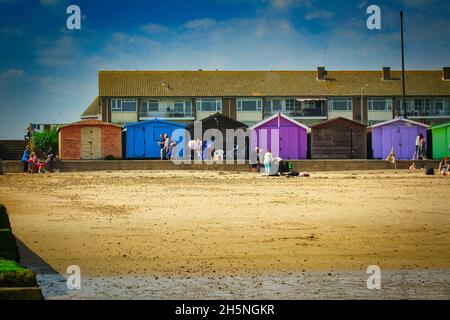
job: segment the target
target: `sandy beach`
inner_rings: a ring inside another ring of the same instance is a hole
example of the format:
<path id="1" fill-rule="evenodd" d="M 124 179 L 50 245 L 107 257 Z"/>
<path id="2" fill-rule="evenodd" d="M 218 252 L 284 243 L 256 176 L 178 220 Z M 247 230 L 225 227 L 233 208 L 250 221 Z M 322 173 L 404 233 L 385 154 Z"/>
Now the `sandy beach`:
<path id="1" fill-rule="evenodd" d="M 395 272 L 418 272 L 450 269 L 450 208 L 448 198 L 450 191 L 450 178 L 400 171 L 339 172 L 315 173 L 309 178 L 265 177 L 250 173 L 175 171 L 166 172 L 150 171 L 134 171 L 79 173 L 63 173 L 48 175 L 0 175 L 0 201 L 7 206 L 15 235 L 27 250 L 43 261 L 57 273 L 64 275 L 69 265 L 79 265 L 83 275 L 94 279 L 100 277 L 153 277 L 173 277 L 181 279 L 217 277 L 265 277 L 279 273 L 288 274 L 364 272 L 369 265 L 379 265 L 382 271 Z M 450 289 L 445 287 L 443 293 L 450 298 Z"/>

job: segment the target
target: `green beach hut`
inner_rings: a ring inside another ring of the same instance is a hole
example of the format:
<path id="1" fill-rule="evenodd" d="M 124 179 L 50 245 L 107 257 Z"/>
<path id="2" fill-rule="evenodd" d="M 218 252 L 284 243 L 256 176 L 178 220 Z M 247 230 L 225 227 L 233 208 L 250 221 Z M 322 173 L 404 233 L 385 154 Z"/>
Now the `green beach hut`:
<path id="1" fill-rule="evenodd" d="M 432 149 L 433 159 L 438 160 L 444 157 L 450 157 L 450 123 L 444 123 L 446 124 L 437 125 L 432 127 Z"/>

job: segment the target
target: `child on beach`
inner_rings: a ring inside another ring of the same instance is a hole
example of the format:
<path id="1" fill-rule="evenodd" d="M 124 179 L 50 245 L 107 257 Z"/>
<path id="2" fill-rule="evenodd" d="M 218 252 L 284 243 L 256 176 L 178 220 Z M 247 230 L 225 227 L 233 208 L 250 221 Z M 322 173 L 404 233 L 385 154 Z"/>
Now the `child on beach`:
<path id="1" fill-rule="evenodd" d="M 444 176 L 448 175 L 450 171 L 450 165 L 448 161 L 448 157 L 444 157 L 446 158 L 443 158 L 439 165 L 439 172 Z"/>
<path id="2" fill-rule="evenodd" d="M 28 161 L 30 165 L 31 173 L 35 173 L 36 172 L 40 174 L 44 173 L 41 170 L 44 168 L 45 164 L 40 162 L 40 160 L 37 156 L 35 152 L 33 152 L 30 154 L 30 158 Z"/>
<path id="3" fill-rule="evenodd" d="M 273 157 L 270 150 L 269 150 L 265 153 L 264 158 L 265 174 L 269 175 L 270 173 L 271 166 L 273 158 Z"/>

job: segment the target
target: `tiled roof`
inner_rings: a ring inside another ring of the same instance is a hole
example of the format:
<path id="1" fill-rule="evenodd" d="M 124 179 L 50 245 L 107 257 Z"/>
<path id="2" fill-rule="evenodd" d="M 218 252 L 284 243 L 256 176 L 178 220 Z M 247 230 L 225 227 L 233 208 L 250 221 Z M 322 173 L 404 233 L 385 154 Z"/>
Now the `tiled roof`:
<path id="1" fill-rule="evenodd" d="M 317 71 L 99 71 L 99 96 L 124 97 L 229 97 L 270 96 L 274 97 L 295 96 L 301 97 L 316 96 L 360 96 L 363 85 L 370 84 L 364 90 L 364 96 L 400 96 L 402 92 L 401 71 L 391 71 L 392 80 L 382 81 L 382 70 L 378 71 L 328 71 L 327 81 L 317 81 Z M 406 71 L 406 90 L 408 96 L 450 96 L 450 81 L 442 81 L 442 71 Z"/>
<path id="2" fill-rule="evenodd" d="M 81 116 L 82 118 L 87 117 L 96 116 L 99 114 L 101 114 L 101 110 L 99 101 L 99 97 L 97 96 L 91 103 Z"/>

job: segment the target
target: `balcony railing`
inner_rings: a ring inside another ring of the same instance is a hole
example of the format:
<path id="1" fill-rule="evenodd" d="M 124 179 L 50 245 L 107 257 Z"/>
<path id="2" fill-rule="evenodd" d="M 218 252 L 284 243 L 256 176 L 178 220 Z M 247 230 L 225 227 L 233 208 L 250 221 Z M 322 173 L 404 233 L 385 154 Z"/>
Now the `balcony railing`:
<path id="1" fill-rule="evenodd" d="M 187 112 L 173 111 L 167 111 L 165 112 L 159 111 L 157 112 L 139 112 L 139 117 L 142 118 L 192 118 L 193 116 L 191 111 Z"/>
<path id="2" fill-rule="evenodd" d="M 416 110 L 407 110 L 407 114 L 406 112 L 407 117 L 433 117 L 446 116 L 450 116 L 450 110 L 420 110 L 422 111 Z M 403 110 L 399 110 L 396 112 L 396 116 L 404 116 L 404 112 Z"/>
<path id="3" fill-rule="evenodd" d="M 264 115 L 264 117 L 268 117 L 280 112 L 290 117 L 295 118 L 301 118 L 306 117 L 304 118 L 311 117 L 326 117 L 326 116 L 322 109 L 304 109 L 300 110 L 290 110 L 266 111 Z"/>

